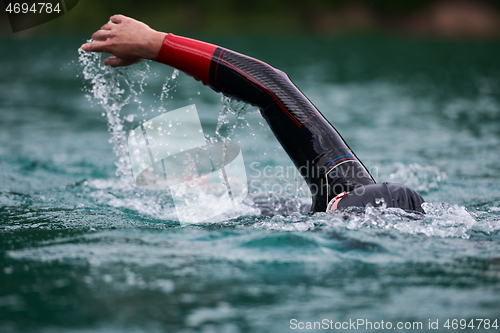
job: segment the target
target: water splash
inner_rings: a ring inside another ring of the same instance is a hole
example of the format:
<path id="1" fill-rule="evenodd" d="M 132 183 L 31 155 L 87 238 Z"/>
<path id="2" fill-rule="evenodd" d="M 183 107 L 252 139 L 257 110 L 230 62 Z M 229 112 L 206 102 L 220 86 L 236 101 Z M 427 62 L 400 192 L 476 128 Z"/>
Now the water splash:
<path id="1" fill-rule="evenodd" d="M 245 117 L 248 114 L 258 112 L 256 108 L 248 104 L 223 95 L 221 98 L 222 107 L 219 113 L 214 140 L 221 140 L 223 141 L 231 139 L 236 139 L 238 128 L 249 128 L 251 136 L 255 137 L 255 131 Z M 230 118 L 235 116 L 235 120 Z"/>
<path id="2" fill-rule="evenodd" d="M 174 70 L 171 76 L 166 78 L 162 86 L 159 98 L 154 99 L 150 106 L 144 107 L 142 100 L 145 100 L 144 92 L 150 68 L 146 61 L 128 68 L 111 68 L 102 64 L 102 55 L 97 53 L 88 53 L 79 49 L 79 62 L 82 67 L 83 76 L 87 83 L 85 90 L 90 101 L 99 104 L 104 110 L 103 115 L 107 117 L 109 131 L 111 135 L 110 141 L 114 146 L 114 152 L 118 159 L 116 163 L 118 180 L 107 180 L 104 190 L 100 181 L 90 181 L 85 184 L 93 188 L 92 196 L 96 202 L 115 208 L 128 209 L 143 214 L 162 219 L 175 220 L 174 207 L 166 197 L 170 197 L 171 192 L 166 189 L 157 191 L 147 191 L 137 188 L 132 173 L 132 169 L 127 144 L 128 134 L 123 122 L 133 122 L 136 114 L 122 115 L 124 107 L 133 103 L 135 108 L 142 112 L 142 118 L 147 120 L 148 116 L 145 108 L 162 113 L 167 111 L 164 105 L 178 86 L 177 78 L 179 74 L 179 70 Z M 213 141 L 225 141 L 236 132 L 238 126 L 251 126 L 243 119 L 249 108 L 246 104 L 225 99 L 218 119 L 217 136 Z M 234 216 L 235 211 L 239 216 L 249 211 L 249 206 L 243 205 L 231 211 L 232 215 L 224 214 L 221 218 L 227 219 Z M 219 204 L 218 196 L 205 195 L 201 200 L 209 202 L 211 206 Z M 225 127 L 226 136 L 220 132 L 221 127 Z M 233 121 L 229 115 L 236 115 L 237 120 Z"/>
<path id="3" fill-rule="evenodd" d="M 417 191 L 426 193 L 438 188 L 440 184 L 446 181 L 447 177 L 446 173 L 441 171 L 436 166 L 422 166 L 416 163 L 408 165 L 405 165 L 401 163 L 396 163 L 392 172 L 389 176 L 389 181 L 392 182 L 404 184 Z"/>
<path id="4" fill-rule="evenodd" d="M 473 217 L 464 206 L 454 205 L 442 203 L 424 203 L 423 207 L 426 212 L 425 215 L 414 214 L 405 212 L 401 209 L 380 207 L 381 208 L 367 207 L 363 214 L 356 215 L 348 220 L 346 225 L 347 229 L 356 230 L 366 228 L 371 228 L 387 230 L 395 229 L 407 234 L 422 234 L 427 236 L 469 238 L 471 231 L 477 223 Z"/>
<path id="5" fill-rule="evenodd" d="M 178 84 L 176 80 L 180 72 L 176 69 L 175 69 L 170 77 L 168 77 L 162 87 L 162 90 L 160 96 L 160 101 L 161 101 L 165 100 L 171 96 L 169 93 L 177 88 Z"/>
<path id="6" fill-rule="evenodd" d="M 159 101 L 164 102 L 157 108 L 158 113 L 163 113 L 168 111 L 163 104 L 166 103 L 167 99 L 172 97 L 171 92 L 175 91 L 178 86 L 178 81 L 176 80 L 180 72 L 176 69 L 175 69 L 172 74 L 171 76 L 166 78 L 164 83 L 162 86 Z M 151 110 L 154 111 L 155 107 Z"/>
<path id="7" fill-rule="evenodd" d="M 254 228 L 270 230 L 293 231 L 323 231 L 327 232 L 333 230 L 364 230 L 371 229 L 385 231 L 398 231 L 404 234 L 419 235 L 424 235 L 429 237 L 458 238 L 468 239 L 473 231 L 478 230 L 489 233 L 494 232 L 495 228 L 476 221 L 472 214 L 463 206 L 440 203 L 424 203 L 425 215 L 409 213 L 397 208 L 377 207 L 369 206 L 365 208 L 353 207 L 329 213 L 316 213 L 310 216 L 297 213 L 293 213 L 287 216 L 277 215 L 254 224 Z"/>
<path id="8" fill-rule="evenodd" d="M 87 85 L 84 89 L 90 102 L 95 102 L 102 106 L 108 122 L 108 129 L 111 134 L 110 143 L 113 143 L 113 150 L 118 159 L 115 164 L 117 168 L 116 175 L 124 181 L 124 184 L 132 184 L 133 180 L 127 146 L 127 134 L 124 128 L 124 123 L 125 117 L 122 117 L 120 113 L 124 106 L 132 102 L 136 103 L 139 111 L 145 112 L 139 97 L 143 92 L 149 66 L 146 61 L 132 67 L 118 68 L 112 68 L 103 64 L 103 58 L 101 53 L 85 52 L 81 48 L 78 50 L 79 56 L 79 62 L 82 67 L 83 78 L 87 81 Z"/>
<path id="9" fill-rule="evenodd" d="M 219 114 L 214 140 L 230 140 L 244 146 L 247 150 L 258 151 L 257 156 L 247 167 L 247 176 L 250 177 L 249 184 L 251 193 L 247 201 L 250 206 L 256 207 L 262 215 L 290 214 L 296 212 L 304 213 L 310 209 L 303 208 L 310 206 L 310 193 L 305 182 L 295 166 L 291 162 L 284 151 L 275 138 L 268 125 L 262 117 L 258 109 L 251 105 L 223 95 L 221 99 L 222 108 Z M 269 145 L 263 146 L 258 143 L 268 134 L 273 142 L 269 142 Z"/>

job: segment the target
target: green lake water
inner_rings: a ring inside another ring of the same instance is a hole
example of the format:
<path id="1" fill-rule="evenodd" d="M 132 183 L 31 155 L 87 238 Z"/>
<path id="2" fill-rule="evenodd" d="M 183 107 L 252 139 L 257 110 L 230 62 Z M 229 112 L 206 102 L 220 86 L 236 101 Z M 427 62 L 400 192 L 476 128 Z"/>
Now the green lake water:
<path id="1" fill-rule="evenodd" d="M 368 208 L 364 211 L 309 214 L 260 215 L 254 196 L 266 194 L 267 201 L 276 205 L 284 198 L 293 203 L 307 203 L 308 195 L 303 183 L 256 109 L 227 99 L 187 76 L 155 63 L 143 63 L 127 69 L 111 70 L 102 68 L 100 59 L 78 55 L 81 39 L 0 40 L 0 332 L 257 332 L 327 331 L 339 324 L 360 320 L 372 322 L 372 326 L 357 326 L 359 331 L 382 331 L 381 322 L 397 325 L 416 325 L 418 331 L 447 331 L 446 320 L 466 319 L 465 331 L 498 331 L 494 327 L 478 329 L 479 319 L 500 320 L 500 43 L 409 40 L 385 37 L 299 38 L 213 38 L 207 40 L 263 60 L 286 73 L 339 131 L 377 180 L 404 183 L 419 191 L 426 200 L 426 217 L 419 219 L 390 210 Z M 141 189 L 132 182 L 125 136 L 143 121 L 189 104 L 196 104 L 207 140 L 227 139 L 241 146 L 251 195 L 241 204 L 216 219 L 197 225 L 181 225 L 176 221 L 171 198 L 166 191 Z M 298 329 L 314 322 L 323 324 L 307 331 Z M 428 328 L 438 320 L 438 330 Z"/>

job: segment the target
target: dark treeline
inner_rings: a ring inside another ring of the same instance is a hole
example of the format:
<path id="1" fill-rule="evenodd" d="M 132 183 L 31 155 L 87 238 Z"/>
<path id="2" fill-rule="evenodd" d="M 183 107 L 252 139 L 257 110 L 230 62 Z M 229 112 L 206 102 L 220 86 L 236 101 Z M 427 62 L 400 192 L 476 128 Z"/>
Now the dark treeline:
<path id="1" fill-rule="evenodd" d="M 500 29 L 500 0 L 249 0 L 149 0 L 145 1 L 131 0 L 80 0 L 77 6 L 67 14 L 49 23 L 33 29 L 27 34 L 62 33 L 87 33 L 104 23 L 111 14 L 119 13 L 134 17 L 147 23 L 155 29 L 182 33 L 211 34 L 288 34 L 307 33 L 330 34 L 350 32 L 362 33 L 384 31 L 392 31 L 404 33 L 421 33 L 435 35 L 446 35 L 497 36 Z M 457 27 L 450 27 L 450 11 L 455 19 Z M 464 22 L 464 15 L 474 16 L 471 22 Z M 1 24 L 0 29 L 6 31 L 9 24 Z"/>

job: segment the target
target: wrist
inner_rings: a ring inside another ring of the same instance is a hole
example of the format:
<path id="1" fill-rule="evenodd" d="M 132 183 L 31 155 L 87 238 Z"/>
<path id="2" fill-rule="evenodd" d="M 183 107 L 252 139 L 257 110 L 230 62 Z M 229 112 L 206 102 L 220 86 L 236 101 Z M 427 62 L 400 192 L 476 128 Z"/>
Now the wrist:
<path id="1" fill-rule="evenodd" d="M 165 33 L 153 30 L 148 39 L 144 57 L 143 58 L 151 60 L 156 61 L 162 47 L 164 39 L 167 34 Z"/>
<path id="2" fill-rule="evenodd" d="M 161 48 L 157 56 L 156 61 L 175 68 L 192 76 L 197 80 L 202 81 L 205 85 L 209 85 L 209 74 L 212 57 L 218 46 L 189 38 L 174 35 L 170 33 L 165 35 Z"/>

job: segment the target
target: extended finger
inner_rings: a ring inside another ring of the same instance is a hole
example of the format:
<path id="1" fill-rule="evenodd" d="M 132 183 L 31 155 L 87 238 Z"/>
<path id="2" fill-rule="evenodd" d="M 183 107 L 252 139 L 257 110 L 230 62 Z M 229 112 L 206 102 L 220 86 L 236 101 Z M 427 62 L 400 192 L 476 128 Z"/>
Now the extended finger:
<path id="1" fill-rule="evenodd" d="M 114 67 L 119 67 L 124 66 L 123 63 L 124 61 L 118 57 L 112 56 L 113 57 L 109 57 L 104 60 L 104 65 Z"/>
<path id="2" fill-rule="evenodd" d="M 87 52 L 106 52 L 105 42 L 94 42 L 92 43 L 86 43 L 81 46 L 82 49 Z"/>
<path id="3" fill-rule="evenodd" d="M 98 31 L 94 33 L 91 37 L 93 40 L 98 41 L 104 41 L 108 39 L 110 35 L 110 30 L 98 30 Z"/>
<path id="4" fill-rule="evenodd" d="M 125 19 L 126 19 L 126 16 L 118 14 L 116 15 L 114 15 L 110 17 L 110 20 L 111 22 L 119 24 L 120 23 Z"/>
<path id="5" fill-rule="evenodd" d="M 115 24 L 111 22 L 108 22 L 102 26 L 100 30 L 111 30 L 114 25 L 115 27 Z"/>
<path id="6" fill-rule="evenodd" d="M 114 67 L 120 67 L 132 65 L 136 63 L 140 62 L 140 59 L 123 59 L 113 56 L 112 57 L 108 57 L 108 58 L 104 60 L 104 65 Z"/>

